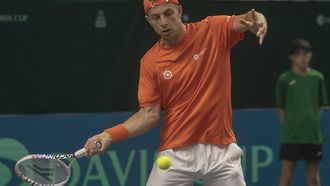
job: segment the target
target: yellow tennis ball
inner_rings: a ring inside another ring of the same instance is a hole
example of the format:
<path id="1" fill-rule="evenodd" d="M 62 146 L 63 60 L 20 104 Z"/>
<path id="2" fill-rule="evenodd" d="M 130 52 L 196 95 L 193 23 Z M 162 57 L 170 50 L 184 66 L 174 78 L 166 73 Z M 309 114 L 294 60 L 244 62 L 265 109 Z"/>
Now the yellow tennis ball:
<path id="1" fill-rule="evenodd" d="M 157 165 L 160 169 L 164 170 L 168 169 L 171 165 L 171 160 L 168 156 L 162 155 L 164 156 L 160 156 L 157 160 Z"/>

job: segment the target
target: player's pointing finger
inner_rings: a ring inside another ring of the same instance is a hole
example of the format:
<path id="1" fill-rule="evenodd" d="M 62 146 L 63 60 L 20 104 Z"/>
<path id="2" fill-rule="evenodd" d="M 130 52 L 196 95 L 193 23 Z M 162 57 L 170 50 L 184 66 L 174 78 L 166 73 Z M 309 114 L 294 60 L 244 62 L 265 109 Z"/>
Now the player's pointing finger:
<path id="1" fill-rule="evenodd" d="M 256 20 L 256 13 L 255 9 L 252 9 L 251 12 L 253 20 Z"/>
<path id="2" fill-rule="evenodd" d="M 263 44 L 263 40 L 265 35 L 261 35 L 259 38 L 259 44 L 262 45 Z"/>

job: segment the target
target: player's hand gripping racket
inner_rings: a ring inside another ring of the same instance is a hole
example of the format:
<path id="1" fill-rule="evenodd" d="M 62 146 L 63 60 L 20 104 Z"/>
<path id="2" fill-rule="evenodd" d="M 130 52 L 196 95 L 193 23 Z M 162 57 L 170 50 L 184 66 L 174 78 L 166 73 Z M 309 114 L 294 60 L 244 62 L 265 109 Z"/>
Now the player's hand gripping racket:
<path id="1" fill-rule="evenodd" d="M 56 155 L 48 154 L 34 154 L 26 156 L 21 159 L 16 163 L 15 167 L 15 171 L 18 176 L 24 181 L 32 185 L 39 186 L 61 186 L 68 182 L 71 174 L 71 166 L 75 159 L 80 158 L 86 156 L 86 150 L 87 149 L 83 148 L 71 154 L 60 154 Z M 102 149 L 102 143 L 96 140 L 95 145 L 98 149 Z M 68 161 L 67 164 L 64 160 Z"/>

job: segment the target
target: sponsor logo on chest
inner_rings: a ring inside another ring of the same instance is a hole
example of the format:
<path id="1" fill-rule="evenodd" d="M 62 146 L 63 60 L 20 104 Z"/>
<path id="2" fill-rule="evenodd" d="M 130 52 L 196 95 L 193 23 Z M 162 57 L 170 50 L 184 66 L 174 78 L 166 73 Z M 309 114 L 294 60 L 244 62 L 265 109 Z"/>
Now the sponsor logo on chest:
<path id="1" fill-rule="evenodd" d="M 169 70 L 165 70 L 163 73 L 163 75 L 164 79 L 168 80 L 172 78 L 173 75 L 171 71 Z"/>
<path id="2" fill-rule="evenodd" d="M 205 52 L 208 49 L 206 48 L 203 49 L 199 51 L 199 52 L 192 55 L 193 62 L 194 61 L 198 61 Z M 162 73 L 163 78 L 166 80 L 168 80 L 172 78 L 173 76 L 173 74 L 171 70 L 166 69 L 166 71 L 165 69 Z"/>

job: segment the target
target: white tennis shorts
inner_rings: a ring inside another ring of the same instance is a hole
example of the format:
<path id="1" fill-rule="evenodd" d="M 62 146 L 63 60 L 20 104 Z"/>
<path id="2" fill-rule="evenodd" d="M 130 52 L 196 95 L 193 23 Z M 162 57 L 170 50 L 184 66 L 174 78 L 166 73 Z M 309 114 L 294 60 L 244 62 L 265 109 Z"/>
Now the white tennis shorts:
<path id="1" fill-rule="evenodd" d="M 183 148 L 175 149 L 168 149 L 159 153 L 159 155 L 167 155 L 172 160 L 172 164 L 170 168 L 166 170 L 159 169 L 155 163 L 148 179 L 147 186 L 192 186 L 194 181 L 195 180 L 202 179 L 205 186 L 246 186 L 241 165 L 241 157 L 243 153 L 242 149 L 234 143 L 227 145 L 198 144 Z"/>

